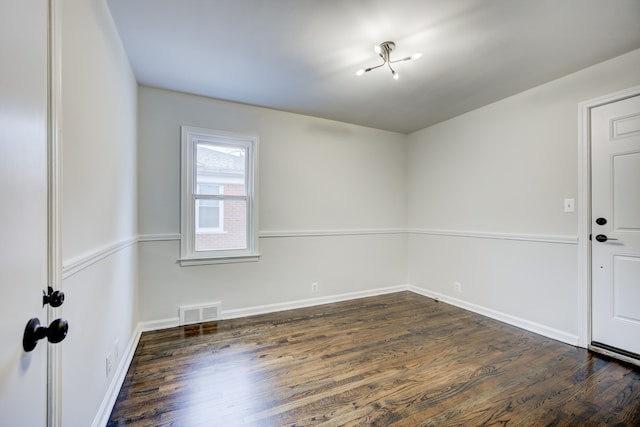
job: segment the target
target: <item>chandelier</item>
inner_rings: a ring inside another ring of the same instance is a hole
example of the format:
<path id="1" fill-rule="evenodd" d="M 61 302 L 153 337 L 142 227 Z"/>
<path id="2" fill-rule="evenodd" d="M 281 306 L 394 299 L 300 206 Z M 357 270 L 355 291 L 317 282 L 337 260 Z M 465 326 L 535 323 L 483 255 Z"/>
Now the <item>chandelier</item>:
<path id="1" fill-rule="evenodd" d="M 394 79 L 398 80 L 399 76 L 397 72 L 392 68 L 391 64 L 406 61 L 418 59 L 423 55 L 420 53 L 416 53 L 410 56 L 401 59 L 395 60 L 391 60 L 391 53 L 395 48 L 396 44 L 392 41 L 386 41 L 374 46 L 374 51 L 382 58 L 383 62 L 382 64 L 376 66 L 358 70 L 356 73 L 357 76 L 361 76 L 366 73 L 378 68 L 382 67 L 387 64 L 391 72 Z"/>

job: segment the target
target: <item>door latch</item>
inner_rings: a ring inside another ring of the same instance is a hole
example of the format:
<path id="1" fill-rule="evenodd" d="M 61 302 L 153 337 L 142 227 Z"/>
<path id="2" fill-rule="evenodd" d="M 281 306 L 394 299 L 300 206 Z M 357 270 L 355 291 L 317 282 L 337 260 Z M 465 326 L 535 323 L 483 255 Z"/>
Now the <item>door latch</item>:
<path id="1" fill-rule="evenodd" d="M 48 288 L 48 294 L 43 289 L 43 306 L 50 303 L 51 307 L 58 307 L 62 305 L 64 301 L 65 296 L 63 291 L 59 290 L 54 291 L 50 285 Z"/>

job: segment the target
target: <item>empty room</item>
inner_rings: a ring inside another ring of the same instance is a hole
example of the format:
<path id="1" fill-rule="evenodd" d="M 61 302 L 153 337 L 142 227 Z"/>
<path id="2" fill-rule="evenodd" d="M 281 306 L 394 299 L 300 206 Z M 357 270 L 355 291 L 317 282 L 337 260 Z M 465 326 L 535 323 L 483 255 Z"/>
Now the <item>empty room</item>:
<path id="1" fill-rule="evenodd" d="M 3 3 L 0 18 L 3 67 L 0 89 L 2 232 L 2 291 L 8 298 L 0 328 L 0 427 L 211 426 L 640 426 L 640 4 L 639 0 L 44 0 Z"/>

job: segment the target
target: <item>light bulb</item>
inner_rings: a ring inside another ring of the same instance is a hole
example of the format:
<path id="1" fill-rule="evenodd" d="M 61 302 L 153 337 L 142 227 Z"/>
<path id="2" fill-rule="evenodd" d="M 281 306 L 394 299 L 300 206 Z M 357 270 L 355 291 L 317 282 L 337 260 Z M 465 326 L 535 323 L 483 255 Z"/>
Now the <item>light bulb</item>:
<path id="1" fill-rule="evenodd" d="M 365 70 L 363 69 L 361 69 L 357 71 L 356 74 L 358 76 L 362 76 L 365 72 Z"/>
<path id="2" fill-rule="evenodd" d="M 394 70 L 392 71 L 393 77 L 396 80 L 400 79 L 399 78 L 399 74 Z"/>
<path id="3" fill-rule="evenodd" d="M 380 45 L 375 45 L 374 48 L 375 53 L 380 54 L 382 50 Z"/>
<path id="4" fill-rule="evenodd" d="M 411 56 L 412 61 L 413 60 L 414 60 L 418 59 L 422 57 L 422 53 L 416 53 Z"/>

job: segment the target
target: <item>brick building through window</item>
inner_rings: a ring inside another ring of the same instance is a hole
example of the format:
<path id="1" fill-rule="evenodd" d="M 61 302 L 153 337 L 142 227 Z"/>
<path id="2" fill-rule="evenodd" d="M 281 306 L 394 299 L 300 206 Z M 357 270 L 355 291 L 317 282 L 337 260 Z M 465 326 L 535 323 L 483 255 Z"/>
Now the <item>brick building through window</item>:
<path id="1" fill-rule="evenodd" d="M 196 200 L 195 251 L 242 249 L 246 248 L 247 241 L 246 230 L 247 212 L 245 200 L 225 200 L 213 198 Z M 196 194 L 209 196 L 224 195 L 245 195 L 245 152 L 241 149 L 205 143 L 198 143 L 196 150 Z"/>

